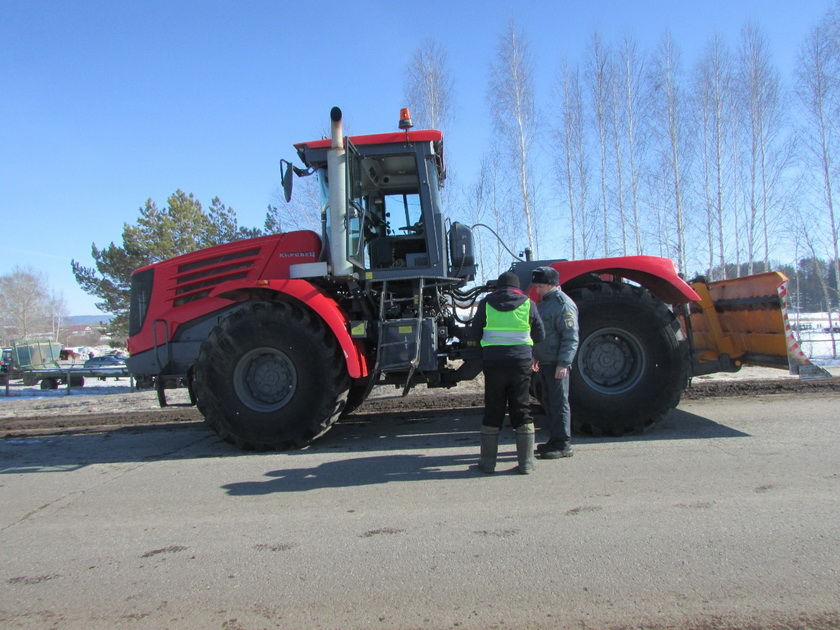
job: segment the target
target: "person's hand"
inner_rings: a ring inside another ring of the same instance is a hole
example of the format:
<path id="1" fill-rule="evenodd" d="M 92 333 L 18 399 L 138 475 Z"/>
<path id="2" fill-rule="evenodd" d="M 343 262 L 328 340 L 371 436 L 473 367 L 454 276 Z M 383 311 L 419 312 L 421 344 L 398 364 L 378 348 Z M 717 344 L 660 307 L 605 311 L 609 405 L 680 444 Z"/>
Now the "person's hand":
<path id="1" fill-rule="evenodd" d="M 532 371 L 534 372 L 538 372 L 540 368 L 539 361 L 535 359 L 532 359 L 531 366 Z"/>
<path id="2" fill-rule="evenodd" d="M 561 380 L 567 377 L 569 371 L 567 367 L 562 367 L 558 365 L 555 371 L 555 380 Z"/>

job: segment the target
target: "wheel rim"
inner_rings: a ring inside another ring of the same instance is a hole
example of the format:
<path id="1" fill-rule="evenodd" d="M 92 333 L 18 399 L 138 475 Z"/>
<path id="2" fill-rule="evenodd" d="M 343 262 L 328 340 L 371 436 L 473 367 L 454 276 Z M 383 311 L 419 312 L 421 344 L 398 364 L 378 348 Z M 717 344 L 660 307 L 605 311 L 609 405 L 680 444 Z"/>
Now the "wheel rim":
<path id="1" fill-rule="evenodd" d="M 240 358 L 234 371 L 233 383 L 236 394 L 243 403 L 255 411 L 266 412 L 276 411 L 288 403 L 294 394 L 297 384 L 297 372 L 293 363 L 285 353 L 275 348 L 263 347 L 250 350 Z"/>
<path id="2" fill-rule="evenodd" d="M 632 389 L 638 384 L 645 370 L 645 355 L 642 345 L 636 336 L 623 329 L 617 328 L 604 328 L 593 332 L 584 340 L 579 349 L 578 360 L 581 376 L 590 388 L 604 394 L 620 394 Z"/>

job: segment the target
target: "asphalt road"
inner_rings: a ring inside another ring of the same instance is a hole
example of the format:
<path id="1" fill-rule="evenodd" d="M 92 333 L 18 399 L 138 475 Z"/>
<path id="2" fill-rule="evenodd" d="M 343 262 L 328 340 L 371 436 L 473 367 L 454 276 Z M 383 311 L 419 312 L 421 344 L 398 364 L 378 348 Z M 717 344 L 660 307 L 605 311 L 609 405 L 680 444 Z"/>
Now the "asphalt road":
<path id="1" fill-rule="evenodd" d="M 609 439 L 578 439 L 574 458 L 540 463 L 534 475 L 476 473 L 478 410 L 407 412 L 340 424 L 309 450 L 280 454 L 241 454 L 199 424 L 0 440 L 0 624 L 1 628 L 384 628 L 840 628 L 840 394 L 824 393 L 688 401 L 648 435 Z M 504 433 L 500 470 L 515 467 L 511 434 Z"/>

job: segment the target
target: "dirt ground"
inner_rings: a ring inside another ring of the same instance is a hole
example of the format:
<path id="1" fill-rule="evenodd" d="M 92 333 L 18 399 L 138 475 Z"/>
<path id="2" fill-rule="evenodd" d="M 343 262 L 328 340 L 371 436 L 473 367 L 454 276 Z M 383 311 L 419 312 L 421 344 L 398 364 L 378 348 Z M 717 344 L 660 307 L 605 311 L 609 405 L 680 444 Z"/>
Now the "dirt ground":
<path id="1" fill-rule="evenodd" d="M 195 407 L 187 406 L 188 399 L 186 389 L 166 390 L 170 406 L 160 408 L 155 391 L 132 389 L 125 380 L 119 382 L 97 383 L 92 386 L 72 390 L 68 396 L 66 390 L 42 391 L 36 388 L 11 388 L 8 398 L 0 389 L 0 435 L 9 438 L 38 435 L 110 430 L 129 427 L 143 428 L 178 423 L 200 422 L 203 418 Z M 749 396 L 798 392 L 805 394 L 840 391 L 840 369 L 832 368 L 833 379 L 807 380 L 792 376 L 783 371 L 764 368 L 746 368 L 735 374 L 721 374 L 696 378 L 682 396 L 684 401 L 719 396 Z M 474 381 L 463 383 L 449 390 L 416 388 L 404 399 L 396 388 L 384 386 L 375 389 L 368 401 L 345 421 L 361 420 L 411 411 L 435 410 L 463 413 L 465 409 L 482 407 L 482 383 L 480 377 Z"/>

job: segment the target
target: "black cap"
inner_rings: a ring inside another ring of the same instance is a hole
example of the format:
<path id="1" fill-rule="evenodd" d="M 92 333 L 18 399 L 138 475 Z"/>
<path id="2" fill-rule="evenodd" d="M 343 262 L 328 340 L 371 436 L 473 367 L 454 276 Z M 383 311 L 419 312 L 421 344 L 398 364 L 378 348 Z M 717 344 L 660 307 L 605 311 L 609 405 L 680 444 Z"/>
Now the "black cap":
<path id="1" fill-rule="evenodd" d="M 552 267 L 543 266 L 533 269 L 531 283 L 535 283 L 551 285 L 559 285 L 559 273 Z"/>
<path id="2" fill-rule="evenodd" d="M 508 287 L 518 289 L 520 288 L 520 284 L 518 276 L 514 273 L 509 271 L 501 274 L 497 281 L 497 288 L 501 288 Z"/>

